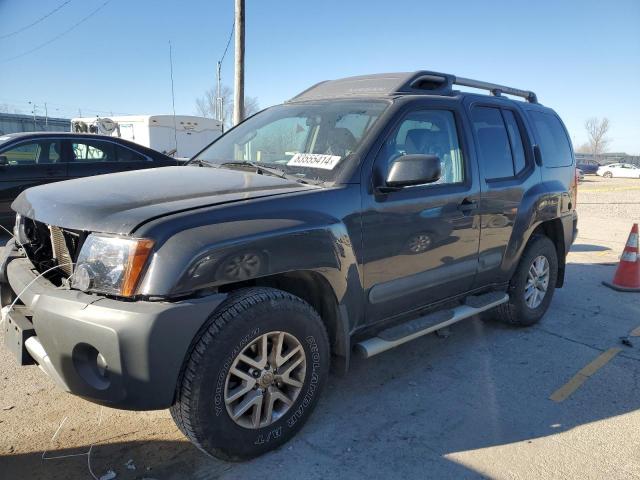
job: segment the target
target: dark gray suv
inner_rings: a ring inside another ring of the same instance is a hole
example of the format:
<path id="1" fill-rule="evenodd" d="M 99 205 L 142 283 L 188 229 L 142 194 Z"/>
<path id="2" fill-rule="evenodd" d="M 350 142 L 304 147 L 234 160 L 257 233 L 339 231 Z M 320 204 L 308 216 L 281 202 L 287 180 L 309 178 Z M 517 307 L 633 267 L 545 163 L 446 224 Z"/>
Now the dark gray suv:
<path id="1" fill-rule="evenodd" d="M 577 231 L 575 161 L 565 127 L 554 111 L 539 104 L 534 93 L 434 72 L 421 71 L 356 77 L 319 83 L 284 104 L 264 110 L 227 132 L 184 166 L 113 174 L 35 187 L 22 193 L 12 205 L 18 216 L 13 239 L 4 251 L 0 271 L 6 345 L 22 365 L 37 363 L 61 388 L 94 402 L 116 408 L 144 410 L 170 408 L 178 427 L 200 450 L 225 459 L 249 458 L 273 449 L 291 438 L 309 417 L 326 382 L 330 364 L 338 371 L 346 371 L 353 351 L 366 358 L 479 313 L 525 327 L 540 320 L 564 279 L 565 257 Z M 457 91 L 455 84 L 490 91 L 491 96 Z"/>

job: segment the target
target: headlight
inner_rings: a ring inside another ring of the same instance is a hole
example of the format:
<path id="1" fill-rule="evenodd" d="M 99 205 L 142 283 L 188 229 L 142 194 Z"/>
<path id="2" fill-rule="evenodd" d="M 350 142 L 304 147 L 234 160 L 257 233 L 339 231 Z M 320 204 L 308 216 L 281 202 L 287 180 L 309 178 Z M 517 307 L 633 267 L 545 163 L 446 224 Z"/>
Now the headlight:
<path id="1" fill-rule="evenodd" d="M 130 297 L 134 294 L 144 267 L 153 245 L 153 241 L 148 239 L 139 239 L 95 234 L 91 234 L 84 243 L 78 257 L 74 274 L 72 278 L 72 287 L 85 291 L 91 291 Z"/>

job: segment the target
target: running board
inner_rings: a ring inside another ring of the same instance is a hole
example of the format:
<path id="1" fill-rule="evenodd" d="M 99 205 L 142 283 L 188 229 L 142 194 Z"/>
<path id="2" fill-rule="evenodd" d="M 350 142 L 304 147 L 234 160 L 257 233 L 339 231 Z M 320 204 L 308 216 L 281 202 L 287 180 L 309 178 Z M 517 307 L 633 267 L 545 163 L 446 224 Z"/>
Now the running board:
<path id="1" fill-rule="evenodd" d="M 480 295 L 467 297 L 463 305 L 450 309 L 437 311 L 379 332 L 377 336 L 360 342 L 355 345 L 356 352 L 366 359 L 417 338 L 441 329 L 507 302 L 509 298 L 508 294 L 503 292 L 491 292 Z"/>

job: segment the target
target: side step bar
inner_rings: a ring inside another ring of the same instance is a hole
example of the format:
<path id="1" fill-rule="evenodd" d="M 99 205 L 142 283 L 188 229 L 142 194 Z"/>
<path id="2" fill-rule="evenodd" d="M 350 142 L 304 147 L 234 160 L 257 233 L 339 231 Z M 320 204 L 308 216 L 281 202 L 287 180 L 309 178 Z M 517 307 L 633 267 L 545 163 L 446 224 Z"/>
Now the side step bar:
<path id="1" fill-rule="evenodd" d="M 509 294 L 502 292 L 491 292 L 481 295 L 468 297 L 463 304 L 452 309 L 437 311 L 379 332 L 377 336 L 360 342 L 355 345 L 356 352 L 364 358 L 368 358 L 422 336 L 446 327 L 452 324 L 493 308 L 509 301 Z"/>

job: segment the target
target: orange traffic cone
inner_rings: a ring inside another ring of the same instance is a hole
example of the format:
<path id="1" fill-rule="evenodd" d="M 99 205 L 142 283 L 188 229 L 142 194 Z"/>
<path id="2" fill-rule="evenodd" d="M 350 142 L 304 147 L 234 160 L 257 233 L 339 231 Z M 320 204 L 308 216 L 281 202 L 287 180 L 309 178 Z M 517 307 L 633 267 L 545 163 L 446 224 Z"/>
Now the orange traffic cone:
<path id="1" fill-rule="evenodd" d="M 603 282 L 603 284 L 618 291 L 633 292 L 640 292 L 640 261 L 638 224 L 636 222 L 632 228 L 612 282 Z"/>

